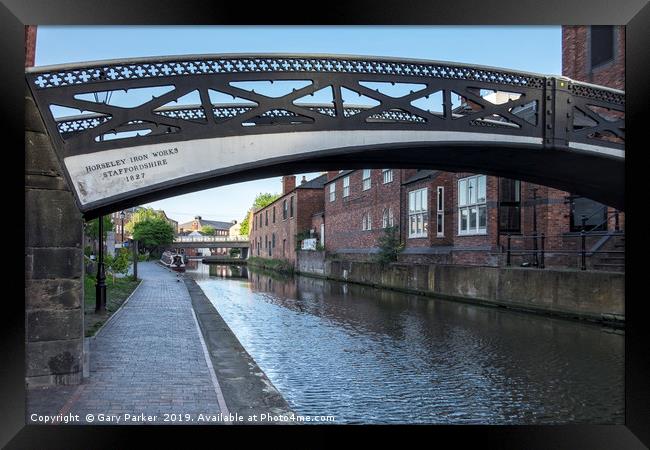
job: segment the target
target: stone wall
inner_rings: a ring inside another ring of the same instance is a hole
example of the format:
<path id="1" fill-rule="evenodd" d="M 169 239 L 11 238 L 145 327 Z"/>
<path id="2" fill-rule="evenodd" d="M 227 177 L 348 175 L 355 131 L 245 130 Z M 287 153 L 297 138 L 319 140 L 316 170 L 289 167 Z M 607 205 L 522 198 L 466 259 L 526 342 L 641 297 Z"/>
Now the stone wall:
<path id="1" fill-rule="evenodd" d="M 624 274 L 620 273 L 571 270 L 536 269 L 513 267 L 508 268 L 470 265 L 418 264 L 393 263 L 382 268 L 375 263 L 345 260 L 323 260 L 321 267 L 315 255 L 305 255 L 305 262 L 299 265 L 301 274 L 321 276 L 341 281 L 346 281 L 442 298 L 448 298 L 473 303 L 507 307 L 521 310 L 610 323 L 618 325 L 624 321 Z"/>
<path id="2" fill-rule="evenodd" d="M 68 186 L 39 112 L 28 89 L 25 91 L 25 243 L 26 377 L 27 386 L 62 384 L 77 384 L 81 382 L 83 354 L 83 253 L 82 244 L 83 220 Z"/>
<path id="3" fill-rule="evenodd" d="M 296 269 L 297 271 L 316 275 L 325 275 L 325 252 L 323 251 L 301 250 L 297 252 L 297 262 Z"/>

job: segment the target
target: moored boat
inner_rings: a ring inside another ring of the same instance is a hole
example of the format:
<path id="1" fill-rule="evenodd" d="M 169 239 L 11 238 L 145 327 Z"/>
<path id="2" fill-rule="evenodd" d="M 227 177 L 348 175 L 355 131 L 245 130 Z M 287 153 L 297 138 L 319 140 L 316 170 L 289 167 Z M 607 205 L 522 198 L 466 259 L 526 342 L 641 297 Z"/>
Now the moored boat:
<path id="1" fill-rule="evenodd" d="M 169 251 L 165 251 L 162 255 L 160 261 L 162 264 L 170 268 L 175 271 L 181 272 L 185 272 L 185 264 L 183 259 L 183 255 L 173 253 Z"/>

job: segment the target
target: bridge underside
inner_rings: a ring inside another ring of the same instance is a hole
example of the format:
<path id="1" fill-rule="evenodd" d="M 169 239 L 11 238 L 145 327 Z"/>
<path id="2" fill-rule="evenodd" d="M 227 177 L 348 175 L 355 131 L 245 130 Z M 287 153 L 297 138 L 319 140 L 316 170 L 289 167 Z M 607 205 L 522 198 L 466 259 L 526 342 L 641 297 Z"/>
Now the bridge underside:
<path id="1" fill-rule="evenodd" d="M 536 144 L 504 143 L 497 145 L 478 142 L 456 143 L 417 142 L 405 144 L 384 144 L 365 147 L 348 147 L 254 161 L 223 169 L 211 171 L 189 180 L 176 179 L 161 183 L 128 198 L 116 198 L 108 205 L 99 207 L 87 213 L 85 217 L 90 218 L 116 210 L 194 191 L 257 179 L 301 172 L 369 168 L 413 168 L 442 170 L 454 172 L 472 172 L 517 179 L 551 187 L 589 198 L 624 211 L 625 164 L 623 158 L 572 149 L 543 149 Z"/>

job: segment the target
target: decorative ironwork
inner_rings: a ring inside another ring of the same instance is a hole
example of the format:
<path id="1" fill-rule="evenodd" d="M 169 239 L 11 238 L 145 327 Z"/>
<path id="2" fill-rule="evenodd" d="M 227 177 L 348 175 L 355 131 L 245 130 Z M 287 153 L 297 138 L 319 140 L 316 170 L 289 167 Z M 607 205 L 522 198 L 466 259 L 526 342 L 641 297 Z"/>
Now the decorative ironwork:
<path id="1" fill-rule="evenodd" d="M 279 56 L 231 56 L 227 55 L 102 63 L 34 69 L 26 75 L 42 111 L 48 112 L 53 105 L 94 112 L 83 117 L 47 117 L 50 126 L 55 124 L 63 140 L 64 156 L 88 152 L 94 147 L 99 150 L 118 147 L 114 139 L 103 139 L 99 136 L 121 133 L 129 118 L 142 120 L 163 131 L 123 137 L 138 143 L 147 143 L 166 134 L 174 134 L 174 140 L 180 140 L 261 132 L 256 125 L 265 125 L 263 132 L 285 132 L 287 127 L 313 130 L 416 126 L 428 129 L 477 132 L 477 128 L 490 128 L 490 132 L 538 137 L 546 137 L 545 124 L 554 120 L 537 120 L 537 108 L 532 121 L 530 114 L 517 113 L 533 102 L 541 107 L 554 99 L 548 76 L 499 69 L 438 62 L 353 57 Z M 560 78 L 565 81 L 573 108 L 579 108 L 578 116 L 588 116 L 590 125 L 568 123 L 566 135 L 555 136 L 552 145 L 576 142 L 624 149 L 624 118 L 611 122 L 589 110 L 588 105 L 600 106 L 624 113 L 624 93 Z M 132 108 L 119 107 L 80 99 L 80 95 L 110 90 L 133 90 L 171 85 L 172 90 Z M 239 81 L 292 80 L 312 80 L 310 85 L 276 98 L 232 85 Z M 390 83 L 416 83 L 425 87 L 397 98 L 366 87 L 369 82 Z M 331 103 L 298 104 L 294 101 L 328 86 L 333 88 L 336 101 Z M 443 92 L 444 111 L 436 113 L 414 106 L 415 102 L 438 92 Z M 251 102 L 253 106 L 215 104 L 210 101 L 209 90 L 216 91 Z M 343 104 L 341 97 L 342 88 L 377 102 L 377 106 Z M 193 91 L 199 92 L 203 104 L 170 106 L 172 102 Z M 514 98 L 500 104 L 480 95 L 481 90 L 492 93 L 516 94 Z M 549 109 L 557 114 L 565 109 L 556 106 Z M 566 121 L 572 121 L 575 114 L 570 110 Z M 142 130 L 152 129 L 147 124 Z"/>
<path id="2" fill-rule="evenodd" d="M 26 78 L 61 160 L 68 157 L 127 147 L 246 135 L 311 131 L 402 130 L 480 133 L 528 138 L 541 146 L 555 149 L 589 151 L 621 157 L 625 145 L 624 92 L 562 78 L 502 69 L 431 61 L 346 56 L 283 55 L 207 55 L 89 63 L 27 69 Z M 135 100 L 117 105 L 98 101 L 101 93 L 134 96 Z M 278 93 L 272 82 L 295 82 L 298 87 Z M 244 89 L 242 85 L 271 82 L 269 88 Z M 382 86 L 401 85 L 398 95 Z M 331 92 L 331 98 L 321 99 L 324 92 Z M 61 113 L 71 109 L 80 113 Z M 155 93 L 146 97 L 147 90 Z"/>

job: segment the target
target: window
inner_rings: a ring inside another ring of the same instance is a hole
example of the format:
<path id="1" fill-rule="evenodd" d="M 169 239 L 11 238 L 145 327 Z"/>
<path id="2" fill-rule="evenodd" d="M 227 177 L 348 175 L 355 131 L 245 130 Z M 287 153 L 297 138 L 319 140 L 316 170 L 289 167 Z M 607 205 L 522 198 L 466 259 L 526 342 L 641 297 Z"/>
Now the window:
<path id="1" fill-rule="evenodd" d="M 427 237 L 428 221 L 428 212 L 427 189 L 423 188 L 409 192 L 409 238 L 423 237 Z"/>
<path id="2" fill-rule="evenodd" d="M 436 211 L 437 215 L 436 220 L 436 237 L 444 237 L 444 186 L 437 186 L 437 194 Z"/>
<path id="3" fill-rule="evenodd" d="M 602 230 L 607 230 L 607 209 L 604 205 L 584 197 L 572 196 L 571 201 L 570 228 L 571 232 L 587 231 Z M 582 226 L 582 219 L 583 215 L 587 219 L 584 228 Z"/>
<path id="4" fill-rule="evenodd" d="M 272 218 L 272 222 L 275 223 L 276 221 L 276 208 L 274 205 L 273 209 Z"/>
<path id="5" fill-rule="evenodd" d="M 459 233 L 459 235 L 480 234 L 485 234 L 487 225 L 486 183 L 486 175 L 478 175 L 458 180 Z"/>
<path id="6" fill-rule="evenodd" d="M 382 215 L 382 228 L 386 228 L 391 227 L 394 225 L 392 208 L 391 210 L 390 206 L 389 208 L 384 208 Z"/>
<path id="7" fill-rule="evenodd" d="M 499 179 L 499 232 L 513 233 L 517 233 L 521 232 L 521 211 L 520 194 L 521 188 L 519 180 L 514 180 L 503 178 Z"/>
<path id="8" fill-rule="evenodd" d="M 367 190 L 371 188 L 371 177 L 370 179 L 371 174 L 371 170 L 369 169 L 363 169 L 362 184 L 363 182 L 362 190 Z"/>
<path id="9" fill-rule="evenodd" d="M 292 217 L 294 216 L 294 196 L 291 196 L 290 199 L 290 205 L 289 216 Z"/>
<path id="10" fill-rule="evenodd" d="M 283 200 L 283 220 L 286 220 L 288 215 L 287 199 Z"/>
<path id="11" fill-rule="evenodd" d="M 371 230 L 372 228 L 371 221 L 371 217 L 369 213 L 364 213 L 362 217 L 362 230 L 367 231 Z"/>
<path id="12" fill-rule="evenodd" d="M 334 202 L 336 198 L 335 183 L 334 181 L 329 187 L 329 198 L 330 202 Z"/>
<path id="13" fill-rule="evenodd" d="M 343 178 L 343 197 L 348 197 L 350 193 L 350 178 L 351 177 L 347 176 Z"/>
<path id="14" fill-rule="evenodd" d="M 383 180 L 384 185 L 393 181 L 393 173 L 392 169 L 384 169 L 382 170 Z"/>
<path id="15" fill-rule="evenodd" d="M 265 213 L 265 226 L 268 226 L 268 210 L 266 210 Z"/>
<path id="16" fill-rule="evenodd" d="M 614 26 L 591 26 L 590 31 L 590 44 L 591 67 L 592 69 L 608 62 L 614 58 Z"/>

